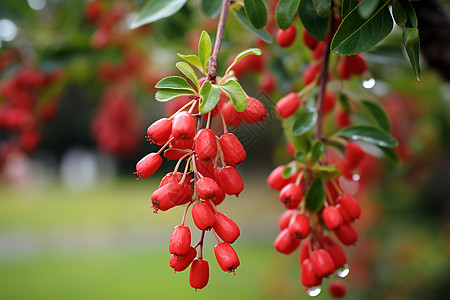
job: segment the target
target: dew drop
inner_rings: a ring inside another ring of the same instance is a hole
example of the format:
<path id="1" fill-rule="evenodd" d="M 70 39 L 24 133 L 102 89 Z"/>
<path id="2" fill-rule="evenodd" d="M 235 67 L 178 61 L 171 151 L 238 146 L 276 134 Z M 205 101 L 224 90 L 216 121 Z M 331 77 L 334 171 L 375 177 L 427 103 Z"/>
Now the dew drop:
<path id="1" fill-rule="evenodd" d="M 348 265 L 345 265 L 341 268 L 340 268 L 335 272 L 338 277 L 342 278 L 346 277 L 349 273 L 349 269 Z"/>
<path id="2" fill-rule="evenodd" d="M 376 83 L 375 79 L 374 78 L 370 78 L 370 79 L 363 81 L 362 84 L 365 89 L 370 89 L 374 87 Z"/>
<path id="3" fill-rule="evenodd" d="M 358 174 L 353 174 L 352 176 L 352 180 L 355 181 L 359 181 L 360 179 L 360 175 Z"/>
<path id="4" fill-rule="evenodd" d="M 306 289 L 306 293 L 310 296 L 314 297 L 320 294 L 321 290 L 321 286 L 316 286 L 314 287 L 307 287 Z"/>

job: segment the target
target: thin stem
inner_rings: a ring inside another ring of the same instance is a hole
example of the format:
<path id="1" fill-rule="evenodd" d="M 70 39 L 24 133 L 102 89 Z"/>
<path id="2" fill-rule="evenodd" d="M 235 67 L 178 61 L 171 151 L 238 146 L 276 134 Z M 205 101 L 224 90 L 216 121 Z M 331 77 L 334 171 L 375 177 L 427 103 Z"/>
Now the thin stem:
<path id="1" fill-rule="evenodd" d="M 227 126 L 227 125 L 224 118 L 223 114 L 220 108 L 218 108 L 218 110 L 220 114 L 222 122 L 224 134 L 227 133 L 228 133 Z"/>
<path id="2" fill-rule="evenodd" d="M 192 159 L 192 155 L 191 155 L 186 162 L 185 168 L 184 171 L 182 178 L 179 183 L 181 186 L 184 182 L 186 177 L 187 177 L 187 173 L 190 160 Z"/>
<path id="3" fill-rule="evenodd" d="M 187 153 L 180 158 L 177 163 L 173 171 L 173 174 L 175 174 L 178 170 L 181 163 L 184 159 L 190 155 L 192 155 L 192 151 L 191 151 Z"/>
<path id="4" fill-rule="evenodd" d="M 211 231 L 213 234 L 218 244 L 220 243 L 220 241 L 215 231 L 214 230 L 213 228 Z"/>
<path id="5" fill-rule="evenodd" d="M 315 135 L 315 139 L 319 140 L 322 139 L 323 115 L 323 101 L 327 83 L 328 81 L 328 68 L 330 52 L 330 47 L 332 38 L 331 38 L 334 34 L 334 25 L 333 2 L 332 0 L 330 9 L 329 22 L 330 34 L 326 41 L 325 50 L 322 58 L 322 62 L 320 75 L 319 80 L 320 85 L 317 104 L 316 108 L 318 113 L 317 120 L 317 127 Z"/>
<path id="6" fill-rule="evenodd" d="M 222 40 L 227 17 L 231 1 L 232 0 L 223 0 L 221 13 L 217 29 L 216 38 L 213 53 L 209 61 L 207 79 L 205 79 L 209 81 L 214 84 L 217 76 L 217 62 Z"/>
<path id="7" fill-rule="evenodd" d="M 208 112 L 208 115 L 206 127 L 208 130 L 210 128 L 211 118 L 211 112 Z"/>
<path id="8" fill-rule="evenodd" d="M 186 207 L 184 212 L 182 220 L 181 225 L 184 226 L 188 210 L 190 206 L 193 202 L 192 200 Z"/>
<path id="9" fill-rule="evenodd" d="M 169 144 L 174 138 L 172 136 L 159 150 L 157 153 L 159 155 Z"/>
<path id="10" fill-rule="evenodd" d="M 196 101 L 195 99 L 190 101 L 189 102 L 179 109 L 171 116 L 168 118 L 169 120 L 173 119 L 176 115 L 185 109 L 192 104 L 192 102 Z"/>

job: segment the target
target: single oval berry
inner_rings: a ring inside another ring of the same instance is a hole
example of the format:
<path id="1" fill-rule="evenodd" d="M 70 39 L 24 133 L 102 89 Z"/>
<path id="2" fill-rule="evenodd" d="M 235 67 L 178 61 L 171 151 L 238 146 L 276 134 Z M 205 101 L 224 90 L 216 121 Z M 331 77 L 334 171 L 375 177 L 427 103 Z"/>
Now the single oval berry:
<path id="1" fill-rule="evenodd" d="M 338 64 L 337 71 L 338 75 L 341 79 L 346 80 L 350 79 L 353 75 L 361 75 L 366 72 L 368 68 L 365 59 L 361 56 L 363 55 L 357 54 L 359 55 L 345 56 L 340 60 Z"/>
<path id="2" fill-rule="evenodd" d="M 207 261 L 201 258 L 195 258 L 192 263 L 191 265 L 189 278 L 189 282 L 192 288 L 196 289 L 200 289 L 204 288 L 207 284 L 209 279 L 209 266 Z"/>
<path id="3" fill-rule="evenodd" d="M 333 242 L 323 247 L 330 255 L 335 265 L 336 270 L 337 269 L 343 267 L 346 263 L 347 262 L 346 255 L 342 247 L 337 243 Z"/>
<path id="4" fill-rule="evenodd" d="M 328 291 L 331 296 L 335 298 L 341 298 L 345 297 L 346 293 L 346 287 L 342 282 L 335 280 L 334 280 L 330 282 L 328 287 Z"/>
<path id="5" fill-rule="evenodd" d="M 264 92 L 268 94 L 270 94 L 274 92 L 276 90 L 277 86 L 277 82 L 275 77 L 270 73 L 265 73 L 260 77 L 259 84 L 259 88 Z"/>
<path id="6" fill-rule="evenodd" d="M 238 257 L 235 251 L 231 245 L 229 243 L 225 242 L 221 242 L 214 247 L 214 251 L 216 259 L 220 267 L 223 271 L 230 272 L 235 272 L 235 270 L 240 264 L 239 258 Z"/>
<path id="7" fill-rule="evenodd" d="M 220 186 L 219 190 L 217 190 L 216 196 L 214 198 L 210 199 L 216 206 L 222 203 L 224 200 L 226 196 L 225 192 L 223 190 Z"/>
<path id="8" fill-rule="evenodd" d="M 208 204 L 201 202 L 194 204 L 192 210 L 192 214 L 193 220 L 196 226 L 199 230 L 208 230 L 212 228 L 216 220 L 215 214 L 214 213 L 208 205 Z"/>
<path id="9" fill-rule="evenodd" d="M 294 114 L 300 105 L 301 101 L 301 100 L 297 93 L 291 92 L 279 100 L 276 105 L 276 110 L 278 114 L 281 118 L 287 118 Z"/>
<path id="10" fill-rule="evenodd" d="M 147 177 L 151 175 L 156 172 L 156 170 L 160 167 L 162 163 L 162 159 L 158 153 L 150 153 L 144 157 L 137 163 L 136 167 L 136 171 L 135 173 L 140 177 Z"/>
<path id="11" fill-rule="evenodd" d="M 274 242 L 274 248 L 278 251 L 284 254 L 290 254 L 296 250 L 300 244 L 301 240 L 295 238 L 290 232 L 290 231 L 286 228 L 279 233 Z"/>
<path id="12" fill-rule="evenodd" d="M 233 195 L 238 196 L 244 190 L 244 185 L 242 179 L 237 171 L 234 167 L 230 166 L 226 166 L 218 170 L 217 176 L 220 186 L 225 193 L 229 195 Z"/>
<path id="13" fill-rule="evenodd" d="M 295 26 L 293 25 L 286 30 L 279 29 L 277 35 L 277 43 L 282 47 L 287 47 L 291 46 L 294 42 L 296 37 L 297 32 Z"/>
<path id="14" fill-rule="evenodd" d="M 293 236 L 297 239 L 302 239 L 306 238 L 309 234 L 310 230 L 309 218 L 304 214 L 297 214 L 292 218 L 291 219 L 288 228 L 288 229 Z"/>
<path id="15" fill-rule="evenodd" d="M 314 37 L 310 35 L 306 29 L 304 29 L 303 32 L 302 36 L 304 43 L 308 48 L 312 50 L 316 48 L 319 42 L 319 41 L 314 38 Z"/>
<path id="16" fill-rule="evenodd" d="M 358 236 L 357 233 L 353 227 L 349 224 L 344 224 L 341 226 L 336 230 L 334 230 L 334 232 L 338 238 L 343 244 L 347 246 L 355 244 L 357 241 Z"/>
<path id="17" fill-rule="evenodd" d="M 356 143 L 352 142 L 348 142 L 345 148 L 345 153 L 346 159 L 345 158 L 346 163 L 346 166 L 352 169 L 357 167 L 366 154 L 362 148 Z"/>
<path id="18" fill-rule="evenodd" d="M 280 201 L 284 204 L 287 209 L 294 209 L 298 208 L 303 196 L 303 193 L 302 188 L 294 183 L 288 183 L 281 191 L 279 197 Z"/>
<path id="19" fill-rule="evenodd" d="M 309 258 L 304 260 L 302 264 L 301 275 L 301 280 L 302 284 L 306 287 L 310 287 L 319 286 L 322 284 L 322 277 L 316 275 L 316 274 L 313 270 L 313 265 L 311 259 L 310 260 Z"/>
<path id="20" fill-rule="evenodd" d="M 240 231 L 238 225 L 232 220 L 229 217 L 222 213 L 217 213 L 215 222 L 213 226 L 213 228 L 217 235 L 224 241 L 231 244 L 232 243 L 240 236 Z"/>
<path id="21" fill-rule="evenodd" d="M 337 100 L 335 94 L 330 91 L 326 91 L 324 94 L 323 98 L 322 109 L 323 113 L 326 114 L 332 111 L 334 108 Z"/>
<path id="22" fill-rule="evenodd" d="M 339 110 L 338 110 L 335 116 L 335 122 L 338 128 L 343 128 L 351 125 L 350 115 L 349 112 L 346 111 L 342 109 L 341 109 Z"/>
<path id="23" fill-rule="evenodd" d="M 214 164 L 212 160 L 203 160 L 196 158 L 195 161 L 196 168 L 198 173 L 199 173 L 204 177 L 208 177 L 212 179 L 216 180 L 215 173 Z"/>
<path id="24" fill-rule="evenodd" d="M 286 210 L 280 217 L 278 221 L 278 226 L 280 230 L 282 230 L 288 227 L 292 217 L 298 211 L 296 210 Z"/>
<path id="25" fill-rule="evenodd" d="M 306 240 L 305 240 L 303 241 L 302 242 L 300 248 L 298 260 L 300 266 L 302 266 L 302 265 L 305 260 L 310 258 L 310 251 L 311 245 L 310 241 Z"/>
<path id="26" fill-rule="evenodd" d="M 195 142 L 195 148 L 197 157 L 201 160 L 210 160 L 216 157 L 217 153 L 217 146 L 216 137 L 213 131 L 210 129 L 202 128 L 197 134 L 194 140 Z"/>
<path id="27" fill-rule="evenodd" d="M 165 144 L 169 139 L 171 135 L 172 131 L 172 121 L 166 118 L 163 118 L 156 121 L 148 127 L 147 132 L 147 140 L 160 146 Z"/>
<path id="28" fill-rule="evenodd" d="M 328 229 L 332 230 L 336 229 L 341 225 L 343 224 L 343 219 L 339 211 L 336 207 L 332 206 L 328 206 L 323 210 L 322 215 L 324 222 Z"/>
<path id="29" fill-rule="evenodd" d="M 179 139 L 174 139 L 169 143 L 169 147 L 177 149 L 185 149 L 192 150 L 194 143 L 194 138 L 192 137 L 193 138 Z"/>
<path id="30" fill-rule="evenodd" d="M 361 209 L 359 205 L 355 199 L 349 194 L 345 193 L 338 197 L 336 201 L 339 204 L 344 208 L 348 215 L 352 220 L 358 219 L 361 213 Z"/>
<path id="31" fill-rule="evenodd" d="M 165 211 L 176 206 L 185 204 L 191 201 L 192 199 L 193 192 L 191 188 L 182 186 L 174 182 L 169 182 L 154 191 L 151 196 L 152 206 L 155 210 L 156 213 L 158 210 Z"/>
<path id="32" fill-rule="evenodd" d="M 175 272 L 180 272 L 184 270 L 191 264 L 195 257 L 196 257 L 197 253 L 196 249 L 191 246 L 186 254 L 181 256 L 179 255 L 172 254 L 170 257 L 169 262 L 169 266 L 173 268 Z"/>
<path id="33" fill-rule="evenodd" d="M 335 266 L 333 261 L 331 257 L 327 251 L 323 249 L 317 249 L 311 253 L 311 261 L 313 266 L 313 270 L 316 274 L 317 276 L 324 277 L 334 273 L 335 269 Z"/>
<path id="34" fill-rule="evenodd" d="M 321 41 L 319 41 L 317 45 L 313 50 L 312 48 L 311 54 L 315 60 L 319 60 L 323 58 L 323 56 L 326 46 L 325 42 Z"/>
<path id="35" fill-rule="evenodd" d="M 171 254 L 180 255 L 185 255 L 189 250 L 191 242 L 191 233 L 189 227 L 182 225 L 177 225 L 173 230 L 171 237 L 169 241 L 169 251 Z"/>
<path id="36" fill-rule="evenodd" d="M 239 126 L 242 124 L 242 116 L 235 109 L 233 105 L 232 101 L 231 101 L 224 103 L 221 109 L 222 113 L 226 124 L 230 125 Z"/>
<path id="37" fill-rule="evenodd" d="M 242 145 L 238 139 L 234 134 L 226 132 L 219 139 L 219 143 L 224 156 L 224 159 L 227 165 L 232 165 L 230 166 L 239 165 L 246 157 L 246 153 Z"/>
<path id="38" fill-rule="evenodd" d="M 220 193 L 220 188 L 216 181 L 208 177 L 204 177 L 196 181 L 195 185 L 197 194 L 200 199 L 208 200 L 212 199 L 216 197 L 216 195 Z"/>
<path id="39" fill-rule="evenodd" d="M 283 170 L 286 167 L 283 165 L 279 165 L 281 166 L 276 167 L 269 175 L 267 179 L 267 184 L 272 188 L 276 190 L 281 191 L 287 184 L 292 183 L 294 179 L 295 180 L 294 176 L 288 177 L 290 178 L 285 178 L 282 176 Z"/>
<path id="40" fill-rule="evenodd" d="M 338 203 L 335 207 L 339 212 L 342 218 L 343 222 L 343 224 L 347 224 L 352 222 L 352 219 L 348 214 L 345 209 L 342 205 Z"/>
<path id="41" fill-rule="evenodd" d="M 303 74 L 302 79 L 304 85 L 308 85 L 314 81 L 319 74 L 321 69 L 321 64 L 319 63 L 312 63 L 308 65 Z"/>
<path id="42" fill-rule="evenodd" d="M 190 140 L 194 138 L 196 130 L 195 125 L 195 121 L 193 116 L 190 112 L 182 111 L 174 117 L 173 123 L 172 126 L 172 136 L 177 140 Z"/>
<path id="43" fill-rule="evenodd" d="M 264 105 L 257 99 L 252 97 L 246 96 L 247 101 L 247 105 L 246 109 L 242 112 L 240 114 L 242 118 L 243 119 L 248 123 L 256 124 L 260 121 L 264 121 L 265 118 L 267 114 Z"/>

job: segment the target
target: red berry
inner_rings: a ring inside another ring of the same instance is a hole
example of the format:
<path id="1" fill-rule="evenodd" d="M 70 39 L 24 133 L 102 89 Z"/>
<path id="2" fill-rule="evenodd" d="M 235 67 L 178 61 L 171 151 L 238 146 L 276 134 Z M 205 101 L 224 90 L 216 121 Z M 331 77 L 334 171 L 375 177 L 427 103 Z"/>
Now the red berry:
<path id="1" fill-rule="evenodd" d="M 278 251 L 284 254 L 290 254 L 296 250 L 300 244 L 301 240 L 295 238 L 287 228 L 286 228 L 279 233 L 274 242 L 274 248 Z"/>
<path id="2" fill-rule="evenodd" d="M 229 166 L 225 166 L 227 167 L 220 168 L 218 172 L 217 176 L 220 186 L 225 193 L 229 195 L 233 195 L 238 196 L 243 191 L 244 185 L 242 179 L 239 174 L 235 168 L 236 167 Z"/>
<path id="3" fill-rule="evenodd" d="M 337 100 L 335 94 L 329 91 L 326 91 L 324 94 L 322 106 L 322 110 L 324 114 L 331 112 L 334 108 Z"/>
<path id="4" fill-rule="evenodd" d="M 334 280 L 329 283 L 328 290 L 330 295 L 335 298 L 341 298 L 345 297 L 346 293 L 346 287 L 342 282 L 335 280 Z"/>
<path id="5" fill-rule="evenodd" d="M 279 196 L 280 200 L 285 206 L 288 209 L 294 209 L 298 208 L 303 196 L 303 191 L 301 187 L 300 186 L 293 183 L 289 183 L 282 189 Z"/>
<path id="6" fill-rule="evenodd" d="M 284 165 L 279 165 L 281 166 L 276 167 L 270 174 L 267 179 L 267 184 L 272 188 L 279 191 L 283 189 L 286 185 L 292 182 L 293 177 L 287 178 L 283 178 L 282 173 L 282 172 L 285 167 Z"/>
<path id="7" fill-rule="evenodd" d="M 314 59 L 318 60 L 322 59 L 326 46 L 325 42 L 321 41 L 317 43 L 317 45 L 311 52 L 312 55 Z"/>
<path id="8" fill-rule="evenodd" d="M 302 265 L 305 260 L 310 258 L 310 250 L 311 244 L 308 240 L 304 240 L 301 245 L 299 255 L 299 265 L 302 266 Z"/>
<path id="9" fill-rule="evenodd" d="M 304 29 L 303 32 L 302 37 L 304 42 L 306 46 L 312 50 L 312 49 L 316 48 L 319 42 L 318 40 L 317 40 L 312 36 L 308 33 L 308 31 Z"/>
<path id="10" fill-rule="evenodd" d="M 265 73 L 260 77 L 259 84 L 259 88 L 264 92 L 268 94 L 270 94 L 274 92 L 276 90 L 277 86 L 277 82 L 275 77 L 270 73 Z"/>
<path id="11" fill-rule="evenodd" d="M 352 169 L 358 166 L 361 161 L 365 156 L 366 154 L 362 148 L 356 143 L 352 142 L 348 142 L 346 145 L 345 150 L 346 162 L 346 166 Z"/>
<path id="12" fill-rule="evenodd" d="M 287 118 L 294 114 L 300 105 L 301 101 L 300 97 L 296 94 L 298 93 L 291 92 L 279 100 L 276 105 L 276 110 L 280 117 L 283 118 Z"/>
<path id="13" fill-rule="evenodd" d="M 320 286 L 322 282 L 322 277 L 316 275 L 316 274 L 313 270 L 313 265 L 311 259 L 308 258 L 303 261 L 302 265 L 301 274 L 301 280 L 302 284 L 306 287 L 309 287 Z"/>
<path id="14" fill-rule="evenodd" d="M 147 140 L 160 146 L 165 144 L 168 140 L 172 132 L 172 123 L 169 119 L 165 118 L 163 118 L 156 121 L 151 125 L 148 127 L 147 132 Z"/>
<path id="15" fill-rule="evenodd" d="M 288 228 L 288 229 L 293 236 L 298 239 L 302 239 L 306 238 L 309 234 L 310 230 L 309 218 L 304 214 L 297 214 L 292 218 L 291 219 Z"/>
<path id="16" fill-rule="evenodd" d="M 347 194 L 342 194 L 341 196 L 337 198 L 336 202 L 340 204 L 345 210 L 349 216 L 352 220 L 359 218 L 359 217 L 361 213 L 361 209 L 358 203 L 357 202 L 351 195 Z"/>
<path id="17" fill-rule="evenodd" d="M 349 224 L 344 224 L 341 226 L 336 230 L 334 230 L 334 232 L 338 238 L 343 244 L 347 246 L 352 245 L 356 243 L 358 238 L 357 233 L 353 227 Z"/>
<path id="18" fill-rule="evenodd" d="M 335 122 L 338 128 L 343 128 L 351 125 L 350 114 L 346 111 L 341 109 L 337 111 L 335 118 Z"/>
<path id="19" fill-rule="evenodd" d="M 210 200 L 216 205 L 216 206 L 223 202 L 224 198 L 225 200 L 226 195 L 222 188 L 220 186 L 220 188 L 217 192 L 215 197 Z"/>
<path id="20" fill-rule="evenodd" d="M 235 109 L 231 101 L 224 103 L 221 109 L 226 124 L 237 126 L 240 126 L 242 123 L 242 116 Z"/>
<path id="21" fill-rule="evenodd" d="M 185 188 L 178 184 L 173 182 L 164 185 L 154 191 L 151 196 L 152 206 L 155 210 L 156 213 L 158 210 L 165 211 L 176 206 L 186 204 L 192 200 L 192 195 L 189 189 Z"/>
<path id="22" fill-rule="evenodd" d="M 335 266 L 333 261 L 330 255 L 326 250 L 322 249 L 317 249 L 311 253 L 311 260 L 314 272 L 315 272 L 317 276 L 324 277 L 334 273 L 335 269 Z"/>
<path id="23" fill-rule="evenodd" d="M 343 224 L 351 223 L 352 221 L 352 219 L 348 214 L 345 209 L 342 205 L 338 203 L 335 207 L 339 212 L 342 218 L 343 222 Z"/>
<path id="24" fill-rule="evenodd" d="M 335 265 L 336 270 L 337 269 L 343 267 L 346 263 L 347 262 L 346 255 L 344 251 L 341 246 L 337 243 L 332 242 L 329 244 L 324 246 L 324 248 L 330 255 Z"/>
<path id="25" fill-rule="evenodd" d="M 202 176 L 211 178 L 215 180 L 216 179 L 215 174 L 214 164 L 212 160 L 203 160 L 196 158 L 195 161 L 197 172 L 199 172 Z"/>
<path id="26" fill-rule="evenodd" d="M 207 284 L 209 279 L 209 266 L 207 261 L 201 258 L 198 258 L 194 259 L 191 265 L 190 271 L 189 280 L 191 287 L 196 289 L 200 289 L 204 288 Z"/>
<path id="27" fill-rule="evenodd" d="M 294 157 L 296 153 L 296 151 L 295 147 L 292 142 L 288 141 L 286 144 L 286 150 L 289 156 Z"/>
<path id="28" fill-rule="evenodd" d="M 195 138 L 195 146 L 197 157 L 202 160 L 210 160 L 216 157 L 217 153 L 217 144 L 216 137 L 213 131 L 210 129 L 202 128 L 197 134 Z"/>
<path id="29" fill-rule="evenodd" d="M 240 236 L 240 232 L 239 228 L 236 223 L 224 214 L 222 213 L 217 213 L 216 216 L 216 220 L 214 226 L 213 224 L 213 228 L 217 235 L 224 241 L 228 243 L 232 243 Z"/>
<path id="30" fill-rule="evenodd" d="M 232 165 L 232 166 L 240 164 L 246 157 L 246 153 L 242 145 L 238 139 L 234 134 L 230 133 L 224 133 L 219 139 L 219 143 L 223 153 L 225 161 L 227 165 Z"/>
<path id="31" fill-rule="evenodd" d="M 214 213 L 208 205 L 208 204 L 201 202 L 194 204 L 193 208 L 192 209 L 192 214 L 193 220 L 196 226 L 199 230 L 208 230 L 212 228 L 216 220 Z"/>
<path id="32" fill-rule="evenodd" d="M 277 35 L 277 43 L 282 47 L 288 47 L 292 45 L 294 43 L 297 31 L 294 25 L 293 25 L 286 30 L 279 29 Z"/>
<path id="33" fill-rule="evenodd" d="M 151 175 L 156 172 L 156 170 L 160 167 L 162 163 L 162 159 L 158 153 L 150 153 L 144 157 L 137 163 L 136 168 L 136 174 L 141 177 L 147 177 Z"/>
<path id="34" fill-rule="evenodd" d="M 169 265 L 173 268 L 175 272 L 179 272 L 185 270 L 192 262 L 196 256 L 197 255 L 197 251 L 191 245 L 188 251 L 185 255 L 178 255 L 172 254 L 170 257 L 169 261 Z"/>
<path id="35" fill-rule="evenodd" d="M 178 160 L 186 154 L 190 152 L 190 150 L 173 148 L 170 148 L 164 151 L 164 157 L 169 160 Z"/>
<path id="36" fill-rule="evenodd" d="M 184 111 L 182 111 L 174 117 L 173 123 L 172 126 L 172 134 L 175 140 L 190 140 L 194 138 L 196 130 L 195 121 L 193 115 L 188 112 Z"/>
<path id="37" fill-rule="evenodd" d="M 308 65 L 303 74 L 302 79 L 304 85 L 307 85 L 313 82 L 319 74 L 321 70 L 321 64 L 319 63 L 312 63 Z"/>
<path id="38" fill-rule="evenodd" d="M 219 192 L 220 187 L 219 186 L 214 180 L 208 177 L 204 177 L 196 181 L 195 185 L 197 194 L 200 199 L 209 200 L 214 198 Z"/>
<path id="39" fill-rule="evenodd" d="M 282 230 L 288 227 L 291 220 L 291 219 L 296 212 L 296 210 L 286 210 L 280 217 L 278 221 L 278 226 L 280 230 Z"/>
<path id="40" fill-rule="evenodd" d="M 364 74 L 367 70 L 368 69 L 367 64 L 365 60 L 361 54 L 357 54 L 359 55 L 345 56 L 339 61 L 337 69 L 339 77 L 344 80 L 350 79 L 353 75 L 357 75 L 356 76 Z"/>
<path id="41" fill-rule="evenodd" d="M 177 225 L 173 230 L 169 243 L 169 251 L 171 254 L 180 255 L 184 255 L 189 251 L 191 242 L 191 233 L 189 227 L 181 225 Z"/>
<path id="42" fill-rule="evenodd" d="M 264 106 L 260 101 L 255 98 L 247 96 L 247 105 L 246 109 L 242 112 L 240 114 L 241 118 L 248 123 L 256 124 L 260 121 L 264 121 L 264 119 L 266 116 L 266 111 Z"/>
<path id="43" fill-rule="evenodd" d="M 341 215 L 339 211 L 336 207 L 332 206 L 328 206 L 323 210 L 322 215 L 324 222 L 328 229 L 332 230 L 336 229 L 341 225 L 343 224 L 343 220 Z"/>
<path id="44" fill-rule="evenodd" d="M 172 148 L 179 149 L 186 149 L 190 150 L 193 148 L 194 142 L 194 138 L 189 138 L 191 139 L 174 139 L 170 142 L 169 146 Z"/>
<path id="45" fill-rule="evenodd" d="M 235 251 L 232 246 L 228 243 L 227 242 L 223 242 L 218 244 L 214 247 L 214 251 L 216 259 L 220 267 L 223 271 L 230 272 L 235 272 L 235 270 L 240 264 L 239 258 L 238 257 Z"/>

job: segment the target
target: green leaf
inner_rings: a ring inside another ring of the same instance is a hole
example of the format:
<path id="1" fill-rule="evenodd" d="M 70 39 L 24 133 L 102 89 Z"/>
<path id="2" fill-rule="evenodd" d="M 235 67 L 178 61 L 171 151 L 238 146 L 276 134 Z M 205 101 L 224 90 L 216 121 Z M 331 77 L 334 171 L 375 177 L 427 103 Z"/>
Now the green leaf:
<path id="1" fill-rule="evenodd" d="M 311 148 L 311 161 L 313 164 L 320 160 L 320 159 L 325 151 L 325 149 L 324 144 L 320 141 L 318 140 L 314 142 Z"/>
<path id="2" fill-rule="evenodd" d="M 397 0 L 399 3 L 403 8 L 406 11 L 408 20 L 406 24 L 407 26 L 408 27 L 413 28 L 417 28 L 418 24 L 418 22 L 416 14 L 414 9 L 410 2 L 407 0 Z"/>
<path id="3" fill-rule="evenodd" d="M 263 1 L 261 0 L 244 0 L 244 4 L 245 12 L 249 20 L 255 29 L 261 29 L 266 25 L 267 21 L 267 10 L 265 5 Z"/>
<path id="4" fill-rule="evenodd" d="M 375 121 L 376 124 L 380 126 L 380 128 L 387 132 L 390 132 L 391 128 L 390 122 L 383 108 L 377 103 L 372 101 L 366 100 L 362 100 L 361 102 L 363 106 L 370 115 Z"/>
<path id="5" fill-rule="evenodd" d="M 221 90 L 218 86 L 213 84 L 209 81 L 205 81 L 202 86 L 200 90 L 199 95 L 202 99 L 201 103 L 200 103 L 198 108 L 200 113 L 205 114 L 212 110 L 217 104 L 219 102 Z"/>
<path id="6" fill-rule="evenodd" d="M 190 90 L 195 93 L 195 91 L 188 83 L 185 79 L 179 76 L 170 76 L 165 78 L 164 78 L 158 82 L 155 86 L 156 88 L 161 89 L 159 88 L 172 89 L 179 89 Z"/>
<path id="7" fill-rule="evenodd" d="M 322 17 L 318 15 L 314 7 L 312 0 L 301 0 L 300 4 L 298 8 L 298 13 L 303 24 L 305 28 L 315 39 L 320 41 L 324 41 L 328 31 L 328 17 Z"/>
<path id="8" fill-rule="evenodd" d="M 260 49 L 256 48 L 249 48 L 239 53 L 236 57 L 233 62 L 227 69 L 225 73 L 225 77 L 226 76 L 235 64 L 243 58 L 248 55 L 261 55 L 262 53 L 262 51 Z"/>
<path id="9" fill-rule="evenodd" d="M 210 56 L 211 58 L 212 45 L 210 37 L 206 31 L 202 31 L 199 42 L 198 49 L 198 54 L 200 61 L 202 67 L 204 71 L 204 73 L 206 73 Z"/>
<path id="10" fill-rule="evenodd" d="M 396 152 L 391 148 L 381 147 L 378 146 L 378 147 L 383 153 L 386 158 L 387 158 L 396 165 L 400 165 L 401 163 L 400 159 Z"/>
<path id="11" fill-rule="evenodd" d="M 198 81 L 198 78 L 195 72 L 190 65 L 184 62 L 178 62 L 176 65 L 176 66 L 180 72 L 182 72 L 190 81 L 196 85 L 197 89 L 201 89 L 200 88 Z"/>
<path id="12" fill-rule="evenodd" d="M 131 25 L 131 28 L 134 29 L 146 24 L 148 24 L 156 21 L 170 16 L 174 14 L 180 10 L 185 4 L 188 0 L 149 0 L 143 8 L 139 12 L 136 18 Z"/>
<path id="13" fill-rule="evenodd" d="M 359 3 L 358 0 L 342 0 L 341 12 L 341 16 L 343 20 Z"/>
<path id="14" fill-rule="evenodd" d="M 202 0 L 201 5 L 202 10 L 205 14 L 207 16 L 210 18 L 216 18 L 219 14 L 221 10 L 222 2 L 221 0 Z"/>
<path id="15" fill-rule="evenodd" d="M 419 32 L 417 28 L 411 28 L 405 27 L 404 29 L 403 36 L 403 40 L 405 47 L 411 47 L 418 43 L 419 41 Z"/>
<path id="16" fill-rule="evenodd" d="M 405 47 L 406 51 L 412 67 L 415 73 L 417 80 L 420 81 L 420 76 L 421 72 L 420 67 L 420 59 L 419 61 L 420 53 L 420 44 L 418 41 L 416 44 L 410 47 Z M 403 32 L 403 39 L 405 45 L 405 37 Z"/>
<path id="17" fill-rule="evenodd" d="M 319 211 L 323 204 L 325 199 L 325 188 L 323 180 L 320 178 L 315 178 L 309 187 L 307 191 L 306 198 L 305 197 L 306 205 L 306 206 L 310 212 L 315 212 Z"/>
<path id="18" fill-rule="evenodd" d="M 351 109 L 348 97 L 343 93 L 340 93 L 339 96 L 339 102 L 343 109 L 347 112 L 351 112 Z"/>
<path id="19" fill-rule="evenodd" d="M 291 130 L 293 135 L 298 136 L 298 135 L 302 135 L 307 132 L 316 124 L 317 118 L 317 112 L 314 110 L 311 110 L 306 109 L 299 111 L 301 112 L 295 115 L 295 120 L 292 126 Z"/>
<path id="20" fill-rule="evenodd" d="M 285 30 L 289 28 L 290 27 L 297 12 L 298 7 L 300 2 L 300 0 L 280 0 L 276 7 L 275 17 L 276 21 L 277 24 L 280 29 Z"/>
<path id="21" fill-rule="evenodd" d="M 155 96 L 156 100 L 161 102 L 165 102 L 180 96 L 185 96 L 196 95 L 194 94 L 196 93 L 191 90 L 170 89 L 169 89 L 162 89 L 158 90 Z"/>
<path id="22" fill-rule="evenodd" d="M 285 119 L 282 120 L 282 125 L 285 133 L 288 140 L 292 142 L 294 146 L 297 151 L 295 156 L 297 160 L 303 160 L 299 158 L 310 150 L 312 137 L 307 134 L 306 134 L 299 136 L 294 136 L 292 133 L 292 126 L 295 120 L 294 116 L 289 118 Z"/>
<path id="23" fill-rule="evenodd" d="M 229 96 L 232 101 L 234 107 L 236 111 L 241 112 L 245 110 L 247 106 L 247 102 L 246 97 L 244 91 L 241 86 L 237 81 L 233 80 L 229 80 L 223 84 L 218 87 Z"/>
<path id="24" fill-rule="evenodd" d="M 380 3 L 374 12 L 369 18 L 365 19 L 360 16 L 358 9 L 354 9 L 345 17 L 334 36 L 331 45 L 331 50 L 344 55 L 354 55 L 368 50 L 376 45 L 392 31 L 393 27 L 393 21 L 387 5 L 389 2 L 380 2 Z"/>
<path id="25" fill-rule="evenodd" d="M 365 0 L 367 1 L 362 1 L 358 8 L 359 13 L 362 18 L 367 19 L 375 10 L 379 3 L 379 0 Z"/>
<path id="26" fill-rule="evenodd" d="M 240 6 L 240 7 L 236 5 L 235 7 L 234 5 L 233 11 L 241 23 L 257 36 L 267 43 L 272 43 L 272 38 L 268 32 L 264 29 L 255 29 L 248 19 L 244 8 Z"/>
<path id="27" fill-rule="evenodd" d="M 195 67 L 201 72 L 203 72 L 203 70 L 199 57 L 195 55 L 185 55 L 178 53 L 177 54 L 180 58 L 184 60 Z"/>
<path id="28" fill-rule="evenodd" d="M 337 132 L 338 136 L 347 138 L 353 140 L 360 140 L 383 147 L 397 147 L 398 143 L 391 135 L 384 131 L 375 127 L 367 125 L 355 125 L 343 129 Z"/>
<path id="29" fill-rule="evenodd" d="M 319 15 L 321 17 L 328 17 L 328 16 L 330 12 L 330 8 L 331 0 L 312 0 L 313 5 L 318 16 Z"/>
<path id="30" fill-rule="evenodd" d="M 394 1 L 392 7 L 393 16 L 395 21 L 397 25 L 401 26 L 405 24 L 406 23 L 408 18 L 405 10 L 398 1 Z"/>
<path id="31" fill-rule="evenodd" d="M 282 174 L 281 174 L 284 179 L 288 179 L 289 178 L 297 172 L 297 166 L 295 165 L 291 166 L 285 166 L 282 171 Z"/>
<path id="32" fill-rule="evenodd" d="M 313 175 L 314 177 L 318 177 L 323 179 L 327 179 L 336 178 L 340 176 L 341 175 L 341 171 L 334 165 L 328 165 L 326 166 L 316 166 L 312 168 Z"/>

